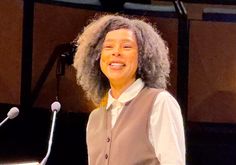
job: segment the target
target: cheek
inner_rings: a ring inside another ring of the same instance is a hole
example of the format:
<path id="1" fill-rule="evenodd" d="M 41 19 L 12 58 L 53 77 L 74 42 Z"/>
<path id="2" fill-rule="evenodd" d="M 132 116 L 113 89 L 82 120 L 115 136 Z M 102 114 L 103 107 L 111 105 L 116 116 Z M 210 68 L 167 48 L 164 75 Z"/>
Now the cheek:
<path id="1" fill-rule="evenodd" d="M 100 59 L 100 67 L 104 61 L 104 56 L 105 55 L 101 54 Z"/>
<path id="2" fill-rule="evenodd" d="M 104 73 L 104 72 L 106 68 L 105 67 L 106 61 L 106 57 L 105 59 L 103 55 L 101 55 L 100 60 L 100 67 L 102 72 Z"/>
<path id="3" fill-rule="evenodd" d="M 136 63 L 134 65 L 134 71 L 137 72 L 138 68 L 138 61 L 136 61 Z"/>
<path id="4" fill-rule="evenodd" d="M 129 60 L 132 65 L 134 68 L 135 70 L 135 66 L 137 70 L 138 64 L 138 55 L 134 55 L 130 57 Z"/>
<path id="5" fill-rule="evenodd" d="M 107 54 L 102 52 L 100 58 L 100 64 L 102 62 L 106 62 L 106 61 L 108 58 L 108 56 L 106 55 Z"/>

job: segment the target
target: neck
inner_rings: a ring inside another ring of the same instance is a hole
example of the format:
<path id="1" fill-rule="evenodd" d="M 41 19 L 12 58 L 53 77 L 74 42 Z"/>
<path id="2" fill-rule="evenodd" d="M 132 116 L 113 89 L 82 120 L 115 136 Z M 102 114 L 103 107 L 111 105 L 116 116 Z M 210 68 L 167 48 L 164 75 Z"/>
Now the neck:
<path id="1" fill-rule="evenodd" d="M 118 82 L 114 83 L 110 82 L 111 90 L 111 94 L 113 98 L 118 99 L 121 94 L 134 82 L 135 82 L 135 78 L 134 80 L 124 83 L 116 83 Z"/>

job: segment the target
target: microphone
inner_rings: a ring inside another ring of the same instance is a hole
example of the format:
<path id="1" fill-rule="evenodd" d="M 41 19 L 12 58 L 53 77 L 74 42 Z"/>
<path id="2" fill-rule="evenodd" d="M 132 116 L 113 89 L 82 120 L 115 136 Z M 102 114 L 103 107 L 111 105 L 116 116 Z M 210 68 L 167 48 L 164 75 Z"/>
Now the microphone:
<path id="1" fill-rule="evenodd" d="M 0 123 L 0 127 L 9 119 L 13 119 L 18 116 L 19 112 L 19 109 L 16 107 L 12 107 L 7 114 L 7 117 Z"/>
<path id="2" fill-rule="evenodd" d="M 41 160 L 40 165 L 45 165 L 49 157 L 51 150 L 52 143 L 54 130 L 55 126 L 56 115 L 59 111 L 61 108 L 61 104 L 57 101 L 53 102 L 51 105 L 51 109 L 53 113 L 53 116 L 51 128 L 50 135 L 48 143 L 48 147 L 46 155 L 42 161 Z"/>

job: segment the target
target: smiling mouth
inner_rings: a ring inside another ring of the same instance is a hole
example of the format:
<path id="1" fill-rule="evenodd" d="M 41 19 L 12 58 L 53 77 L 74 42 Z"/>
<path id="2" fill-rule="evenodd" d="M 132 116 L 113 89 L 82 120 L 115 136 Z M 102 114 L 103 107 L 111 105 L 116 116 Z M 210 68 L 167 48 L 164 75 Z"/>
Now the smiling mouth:
<path id="1" fill-rule="evenodd" d="M 122 67 L 120 66 L 126 66 L 124 65 L 126 64 L 113 62 L 108 65 L 113 66 L 115 66 L 120 67 L 118 66 Z"/>
<path id="2" fill-rule="evenodd" d="M 109 66 L 111 69 L 118 70 L 123 69 L 126 65 L 123 63 L 115 62 L 111 62 L 109 65 Z"/>

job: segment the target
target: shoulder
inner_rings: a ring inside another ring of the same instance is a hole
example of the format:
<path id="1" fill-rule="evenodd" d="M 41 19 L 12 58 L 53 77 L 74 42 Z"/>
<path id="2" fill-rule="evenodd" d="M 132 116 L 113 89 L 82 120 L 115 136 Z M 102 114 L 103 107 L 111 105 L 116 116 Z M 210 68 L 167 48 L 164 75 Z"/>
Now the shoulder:
<path id="1" fill-rule="evenodd" d="M 163 112 L 163 114 L 166 114 L 179 115 L 177 116 L 181 115 L 181 109 L 177 101 L 168 91 L 164 90 L 162 91 L 157 95 L 154 105 L 154 112 L 156 111 Z"/>
<path id="2" fill-rule="evenodd" d="M 169 102 L 172 101 L 173 103 L 178 104 L 176 100 L 167 90 L 160 88 L 148 88 L 150 87 L 146 88 L 146 92 L 147 91 L 146 93 L 153 93 L 156 95 L 156 100 L 161 101 L 165 101 Z"/>
<path id="3" fill-rule="evenodd" d="M 142 92 L 143 90 L 143 94 L 144 92 L 146 96 L 155 95 L 153 96 L 157 96 L 162 92 L 166 90 L 159 88 L 157 88 L 156 88 L 147 87 L 143 88 Z"/>
<path id="4" fill-rule="evenodd" d="M 92 111 L 91 112 L 88 119 L 87 126 L 87 130 L 88 128 L 89 127 L 94 124 L 95 121 L 96 123 L 96 119 L 97 117 L 96 116 L 98 115 L 99 111 L 100 108 L 97 108 Z"/>
<path id="5" fill-rule="evenodd" d="M 91 111 L 91 112 L 89 116 L 89 120 L 90 120 L 99 114 L 101 108 L 99 107 L 95 109 Z"/>
<path id="6" fill-rule="evenodd" d="M 102 106 L 103 107 L 99 107 L 95 109 L 92 111 L 91 112 L 89 116 L 88 122 L 89 120 L 89 122 L 92 121 L 97 122 L 98 120 L 102 120 L 104 117 L 105 111 L 106 113 L 106 108 Z"/>
<path id="7" fill-rule="evenodd" d="M 179 107 L 179 105 L 177 101 L 174 96 L 167 91 L 165 90 L 163 90 L 157 95 L 156 100 L 156 101 L 165 103 L 169 103 L 173 104 L 178 107 Z"/>

